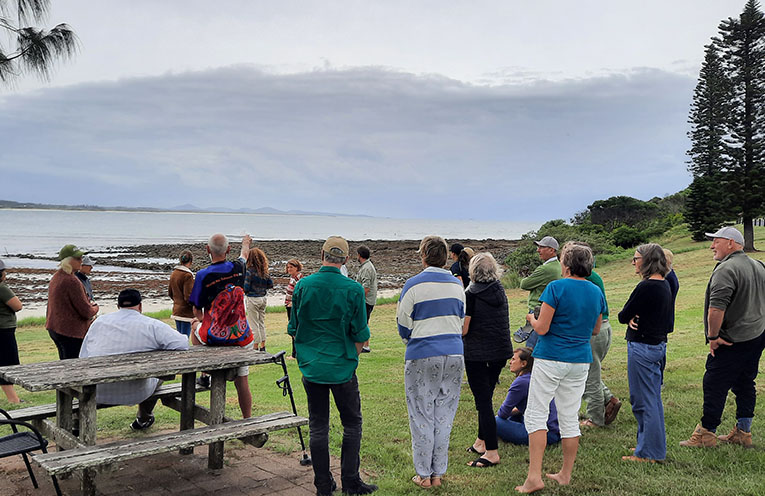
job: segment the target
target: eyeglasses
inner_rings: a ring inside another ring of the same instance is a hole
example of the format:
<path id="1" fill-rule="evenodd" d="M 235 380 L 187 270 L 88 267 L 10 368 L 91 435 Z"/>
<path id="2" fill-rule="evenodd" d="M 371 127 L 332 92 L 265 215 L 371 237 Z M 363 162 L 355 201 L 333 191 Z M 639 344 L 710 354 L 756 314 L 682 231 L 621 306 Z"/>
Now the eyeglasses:
<path id="1" fill-rule="evenodd" d="M 636 261 L 643 258 L 642 256 L 638 256 L 636 257 L 632 257 L 632 263 L 636 263 Z"/>

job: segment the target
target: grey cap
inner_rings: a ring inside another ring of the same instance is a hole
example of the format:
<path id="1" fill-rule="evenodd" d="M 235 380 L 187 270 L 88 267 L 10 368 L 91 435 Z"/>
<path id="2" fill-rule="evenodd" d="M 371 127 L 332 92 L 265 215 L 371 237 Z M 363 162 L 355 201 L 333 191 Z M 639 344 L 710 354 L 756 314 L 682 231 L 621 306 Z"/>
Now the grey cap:
<path id="1" fill-rule="evenodd" d="M 81 265 L 88 266 L 93 266 L 95 265 L 93 259 L 88 255 L 84 255 L 82 259 Z"/>
<path id="2" fill-rule="evenodd" d="M 546 236 L 538 241 L 534 241 L 535 245 L 543 247 L 548 247 L 552 248 L 557 251 L 559 248 L 559 244 L 556 239 L 551 236 Z"/>
<path id="3" fill-rule="evenodd" d="M 5 263 L 1 260 L 0 261 L 0 271 L 5 270 L 6 268 L 6 267 Z"/>
<path id="4" fill-rule="evenodd" d="M 719 229 L 716 233 L 705 233 L 705 235 L 708 239 L 721 238 L 728 239 L 733 241 L 743 246 L 744 244 L 744 240 L 743 236 L 740 231 L 733 227 L 730 226 Z"/>

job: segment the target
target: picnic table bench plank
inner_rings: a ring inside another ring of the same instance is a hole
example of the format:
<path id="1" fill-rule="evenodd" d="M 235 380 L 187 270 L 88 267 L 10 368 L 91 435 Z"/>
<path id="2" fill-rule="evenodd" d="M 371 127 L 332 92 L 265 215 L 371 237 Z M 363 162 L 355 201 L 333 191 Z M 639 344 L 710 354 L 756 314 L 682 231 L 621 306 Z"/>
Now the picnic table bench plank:
<path id="1" fill-rule="evenodd" d="M 260 434 L 272 431 L 306 425 L 308 421 L 305 417 L 297 416 L 290 412 L 280 412 L 271 414 L 183 431 L 169 433 L 156 436 L 120 441 L 99 445 L 83 447 L 60 452 L 53 452 L 33 456 L 34 460 L 51 475 L 67 473 L 78 470 L 90 469 L 131 459 L 180 449 Z"/>

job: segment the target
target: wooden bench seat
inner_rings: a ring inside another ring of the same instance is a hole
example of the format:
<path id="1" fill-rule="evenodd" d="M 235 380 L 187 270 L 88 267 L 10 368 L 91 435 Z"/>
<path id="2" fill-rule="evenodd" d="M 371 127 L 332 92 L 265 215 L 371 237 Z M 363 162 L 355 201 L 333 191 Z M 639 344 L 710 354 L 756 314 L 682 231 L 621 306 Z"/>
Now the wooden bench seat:
<path id="1" fill-rule="evenodd" d="M 170 451 L 260 434 L 276 430 L 285 429 L 307 424 L 309 419 L 287 412 L 280 412 L 262 416 L 227 422 L 220 424 L 148 437 L 144 437 L 38 455 L 32 458 L 51 475 L 65 474 L 73 471 L 104 466 L 123 461 Z"/>
<path id="2" fill-rule="evenodd" d="M 56 403 L 40 405 L 13 410 L 8 412 L 13 420 L 30 421 L 39 420 L 56 416 Z M 167 398 L 176 397 L 181 395 L 181 383 L 173 383 L 169 384 L 162 384 L 152 396 L 160 399 Z M 210 389 L 196 384 L 196 392 L 208 391 Z M 79 408 L 78 401 L 75 399 L 72 406 L 74 412 L 77 412 Z M 99 409 L 113 406 L 115 405 L 98 405 Z"/>

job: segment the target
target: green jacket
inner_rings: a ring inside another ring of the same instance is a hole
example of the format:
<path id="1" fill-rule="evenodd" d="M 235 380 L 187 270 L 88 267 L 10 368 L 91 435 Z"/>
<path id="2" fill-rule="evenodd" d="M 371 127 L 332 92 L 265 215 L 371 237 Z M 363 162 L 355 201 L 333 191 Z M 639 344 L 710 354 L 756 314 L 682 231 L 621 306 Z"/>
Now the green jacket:
<path id="1" fill-rule="evenodd" d="M 523 278 L 520 283 L 520 288 L 529 291 L 528 304 L 528 308 L 529 312 L 533 311 L 534 307 L 540 305 L 539 299 L 546 286 L 551 282 L 561 277 L 561 263 L 556 259 L 538 266 L 528 277 Z"/>
<path id="2" fill-rule="evenodd" d="M 360 284 L 342 275 L 339 269 L 331 266 L 323 266 L 317 273 L 299 280 L 295 288 L 292 298 L 292 310 L 287 332 L 294 337 L 299 368 L 307 381 L 320 384 L 342 384 L 351 380 L 358 365 L 358 355 L 355 343 L 362 343 L 369 339 L 370 333 L 367 324 L 364 290 Z"/>

